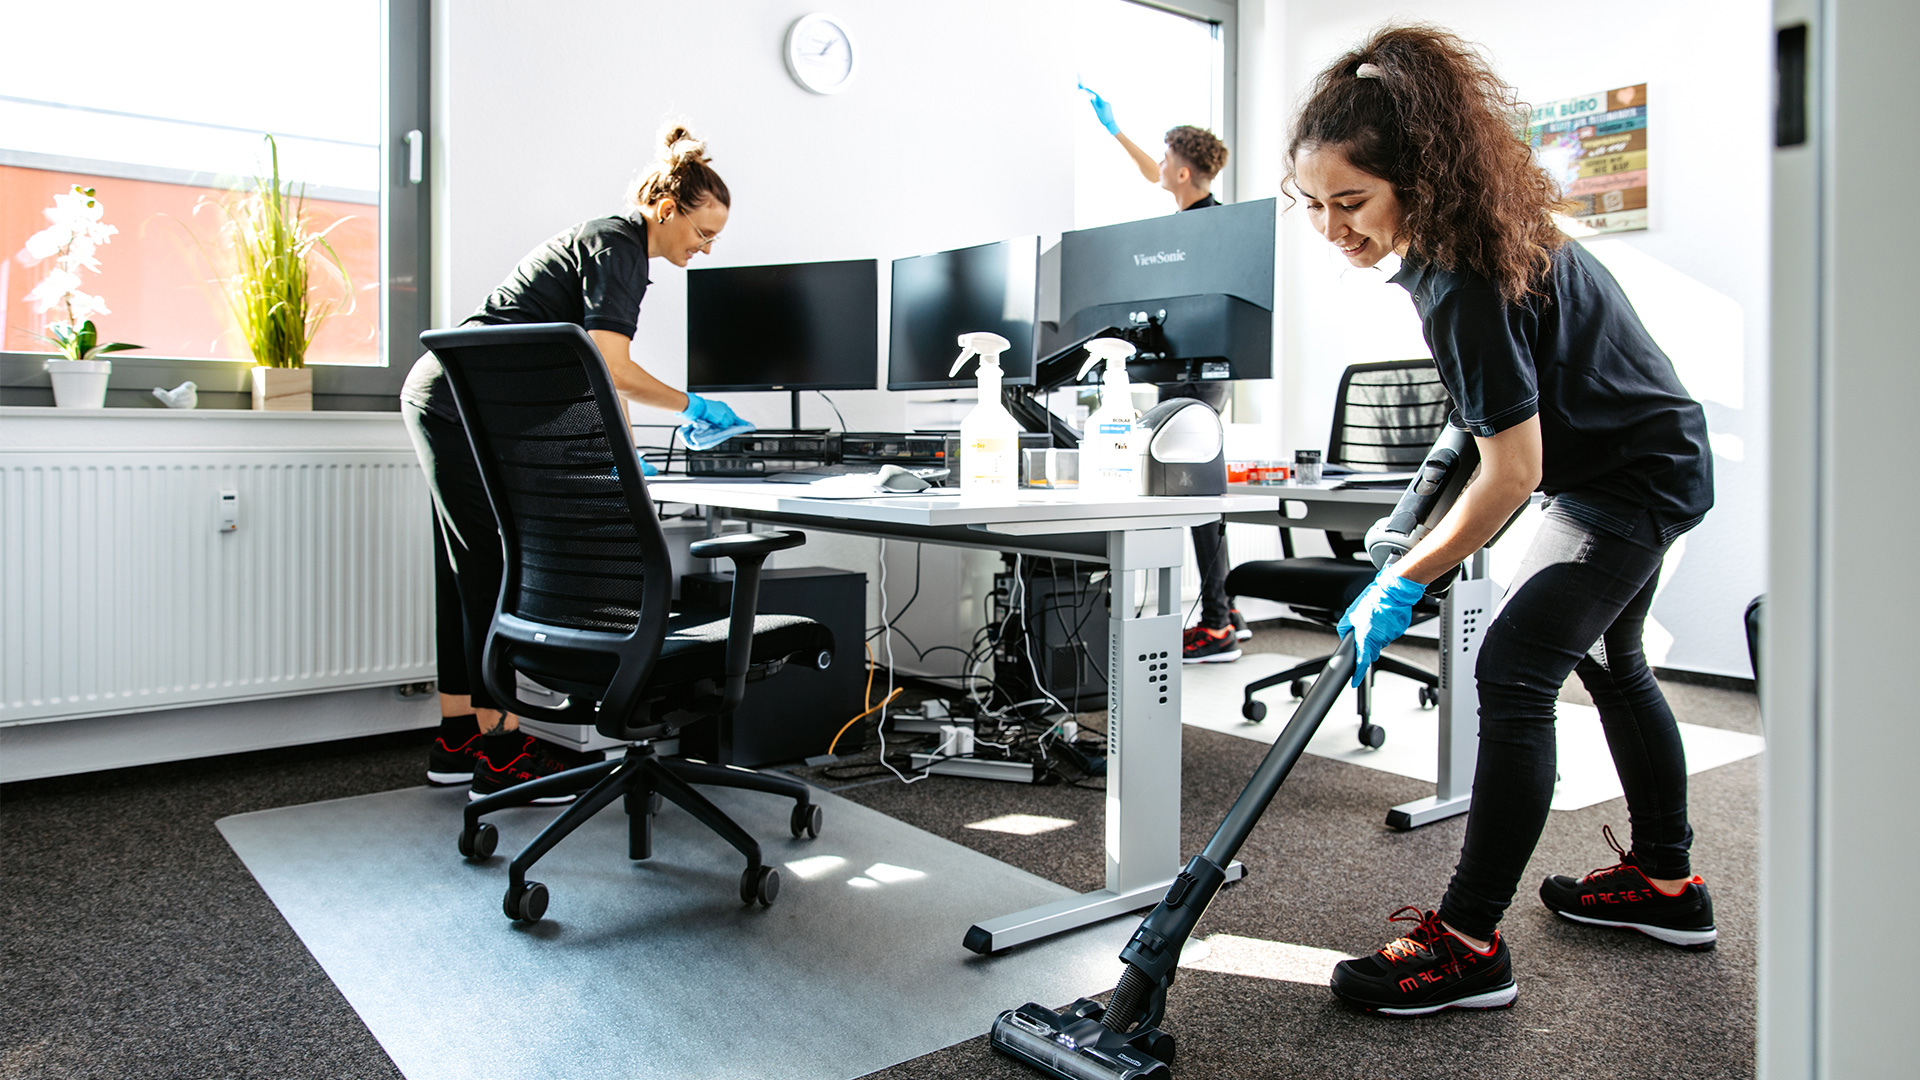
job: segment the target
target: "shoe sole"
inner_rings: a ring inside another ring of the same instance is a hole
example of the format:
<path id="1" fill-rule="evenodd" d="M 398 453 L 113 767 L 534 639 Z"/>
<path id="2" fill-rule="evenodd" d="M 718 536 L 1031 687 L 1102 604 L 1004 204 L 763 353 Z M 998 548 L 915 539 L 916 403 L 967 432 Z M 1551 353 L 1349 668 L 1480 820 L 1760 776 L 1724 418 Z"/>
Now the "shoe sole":
<path id="1" fill-rule="evenodd" d="M 1341 999 L 1368 1011 L 1395 1017 L 1426 1016 L 1449 1009 L 1490 1009 L 1511 1007 L 1517 999 L 1517 986 L 1512 982 L 1501 988 L 1450 1001 L 1415 1007 L 1393 1007 L 1355 1001 L 1345 998 Z"/>
<path id="2" fill-rule="evenodd" d="M 1252 630 L 1238 630 L 1236 633 L 1236 640 L 1241 641 L 1250 640 L 1253 635 Z"/>
<path id="3" fill-rule="evenodd" d="M 1202 657 L 1183 657 L 1183 664 L 1216 663 L 1230 662 L 1239 659 L 1243 655 L 1242 650 L 1237 648 L 1227 652 L 1212 654 Z"/>
<path id="4" fill-rule="evenodd" d="M 429 784 L 447 786 L 459 784 L 470 784 L 473 780 L 472 770 L 462 773 L 429 770 L 426 775 Z"/>
<path id="5" fill-rule="evenodd" d="M 1717 941 L 1717 927 L 1703 930 L 1682 930 L 1628 922 L 1604 920 L 1574 914 L 1557 909 L 1552 909 L 1558 915 L 1571 921 L 1590 925 L 1634 930 L 1666 943 L 1693 950 L 1704 950 L 1713 948 Z"/>
<path id="6" fill-rule="evenodd" d="M 530 800 L 529 805 L 538 805 L 543 806 L 567 804 L 578 798 L 577 794 L 562 794 L 564 795 L 547 796 Z M 481 793 L 470 790 L 468 796 L 470 802 L 479 800 L 495 793 Z M 500 789 L 507 792 L 511 787 Z"/>

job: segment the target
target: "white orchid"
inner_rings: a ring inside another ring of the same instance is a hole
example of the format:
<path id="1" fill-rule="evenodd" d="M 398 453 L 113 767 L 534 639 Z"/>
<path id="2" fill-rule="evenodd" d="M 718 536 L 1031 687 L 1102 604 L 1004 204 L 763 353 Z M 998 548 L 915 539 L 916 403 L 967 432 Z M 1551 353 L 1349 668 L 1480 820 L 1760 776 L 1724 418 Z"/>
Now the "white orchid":
<path id="1" fill-rule="evenodd" d="M 100 353 L 139 348 L 125 343 L 99 343 L 90 315 L 111 314 L 102 297 L 83 290 L 79 271 L 101 272 L 96 250 L 119 231 L 103 222 L 104 210 L 93 189 L 75 186 L 68 192 L 54 196 L 54 207 L 43 211 L 50 225 L 28 238 L 19 260 L 28 266 L 53 256 L 57 265 L 25 296 L 41 315 L 58 305 L 65 308 L 66 320 L 49 324 L 43 337 L 54 343 L 69 360 L 89 359 Z"/>

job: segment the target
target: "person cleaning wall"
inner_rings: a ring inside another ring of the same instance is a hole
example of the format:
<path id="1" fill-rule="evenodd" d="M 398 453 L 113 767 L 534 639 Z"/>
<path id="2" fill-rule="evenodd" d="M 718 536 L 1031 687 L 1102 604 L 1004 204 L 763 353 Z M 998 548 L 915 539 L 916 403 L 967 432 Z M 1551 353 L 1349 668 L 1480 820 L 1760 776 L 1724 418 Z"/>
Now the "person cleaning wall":
<path id="1" fill-rule="evenodd" d="M 1212 181 L 1226 165 L 1229 154 L 1226 144 L 1209 130 L 1189 125 L 1176 126 L 1164 133 L 1165 150 L 1158 162 L 1122 132 L 1115 119 L 1112 105 L 1096 92 L 1082 84 L 1097 119 L 1125 150 L 1144 179 L 1167 190 L 1178 212 L 1195 211 L 1221 205 L 1211 191 Z M 1225 540 L 1225 521 L 1192 527 L 1192 534 L 1197 564 L 1201 573 L 1200 618 L 1183 636 L 1184 663 L 1229 663 L 1243 655 L 1238 642 L 1251 638 L 1251 631 L 1226 592 L 1226 580 L 1231 564 Z M 1224 410 L 1230 386 L 1224 381 L 1167 383 L 1158 386 L 1160 401 L 1184 398 L 1200 399 L 1218 412 Z"/>

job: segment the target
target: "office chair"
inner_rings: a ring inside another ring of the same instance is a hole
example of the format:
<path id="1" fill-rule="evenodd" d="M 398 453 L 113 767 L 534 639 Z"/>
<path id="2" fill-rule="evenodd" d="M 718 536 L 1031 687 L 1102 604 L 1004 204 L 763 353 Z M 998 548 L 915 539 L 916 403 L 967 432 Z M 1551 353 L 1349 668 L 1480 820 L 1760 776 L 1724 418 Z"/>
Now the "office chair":
<path id="1" fill-rule="evenodd" d="M 1452 408 L 1431 359 L 1354 365 L 1346 369 L 1339 383 L 1326 460 L 1360 473 L 1410 470 L 1422 463 Z M 1325 533 L 1334 557 L 1294 557 L 1289 528 L 1281 527 L 1283 559 L 1247 562 L 1232 569 L 1226 585 L 1229 596 L 1252 596 L 1287 604 L 1296 613 L 1331 629 L 1377 573 L 1359 537 Z M 1364 747 L 1377 748 L 1384 744 L 1385 730 L 1370 721 L 1373 672 L 1384 670 L 1418 682 L 1421 707 L 1438 704 L 1438 675 L 1388 655 L 1380 656 L 1358 690 L 1359 740 Z M 1309 678 L 1318 675 L 1332 656 L 1323 656 L 1246 685 L 1242 716 L 1255 723 L 1266 718 L 1266 705 L 1253 697 L 1257 692 L 1287 682 L 1295 699 L 1304 697 Z M 1424 598 L 1414 609 L 1415 624 L 1439 615 L 1438 601 Z"/>
<path id="2" fill-rule="evenodd" d="M 512 861 L 503 908 L 509 919 L 536 923 L 548 907 L 547 887 L 526 877 L 531 866 L 570 832 L 619 798 L 629 816 L 628 858 L 651 857 L 653 816 L 667 798 L 735 846 L 748 862 L 738 890 L 743 903 L 771 904 L 780 888 L 755 839 L 690 785 L 703 784 L 780 794 L 795 800 L 789 824 L 793 835 L 818 836 L 823 818 L 800 780 L 658 754 L 652 743 L 701 718 L 727 715 L 740 703 L 747 683 L 774 675 L 790 661 L 828 667 L 833 636 L 817 622 L 800 616 L 755 614 L 761 567 L 767 555 L 805 543 L 798 531 L 727 535 L 694 543 L 695 558 L 730 558 L 735 568 L 730 610 L 671 610 L 674 582 L 668 549 L 612 379 L 586 332 L 570 324 L 530 324 L 429 331 L 420 338 L 443 362 L 499 525 L 506 570 L 484 646 L 480 677 L 491 695 L 520 715 L 566 724 L 591 724 L 604 736 L 632 744 L 623 756 L 519 784 L 467 804 L 458 850 L 471 860 L 490 857 L 499 835 L 483 815 L 561 792 L 581 794 Z M 529 703 L 517 690 L 520 676 L 565 697 L 557 704 Z"/>

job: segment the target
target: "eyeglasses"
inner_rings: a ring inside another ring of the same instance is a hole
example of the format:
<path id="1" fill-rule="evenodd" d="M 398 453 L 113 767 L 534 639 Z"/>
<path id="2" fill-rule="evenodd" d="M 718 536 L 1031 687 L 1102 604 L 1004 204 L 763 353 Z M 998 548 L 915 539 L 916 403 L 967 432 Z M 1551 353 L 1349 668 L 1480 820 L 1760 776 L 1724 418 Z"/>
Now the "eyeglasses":
<path id="1" fill-rule="evenodd" d="M 710 247 L 718 238 L 718 231 L 709 232 L 695 224 L 693 227 L 700 245 L 703 250 Z M 688 224 L 692 224 L 691 219 Z"/>

